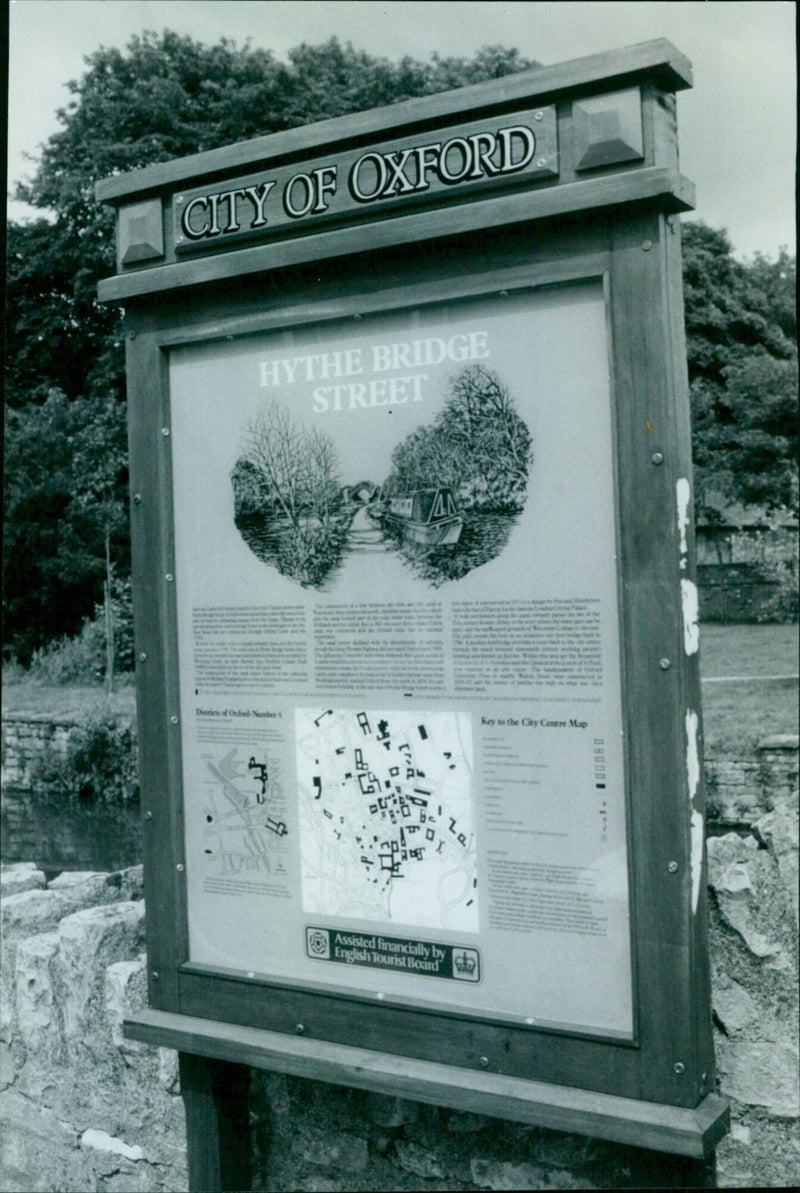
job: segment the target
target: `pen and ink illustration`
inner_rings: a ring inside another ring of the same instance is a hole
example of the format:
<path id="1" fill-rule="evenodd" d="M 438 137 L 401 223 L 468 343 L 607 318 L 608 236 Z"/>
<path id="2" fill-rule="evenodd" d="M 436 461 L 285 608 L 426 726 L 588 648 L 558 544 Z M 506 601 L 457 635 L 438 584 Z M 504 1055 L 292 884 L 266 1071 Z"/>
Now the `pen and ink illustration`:
<path id="1" fill-rule="evenodd" d="M 501 553 L 524 507 L 533 457 L 531 433 L 518 413 L 512 395 L 494 370 L 474 363 L 450 376 L 445 402 L 431 423 L 417 427 L 393 448 L 389 474 L 380 482 L 366 478 L 343 484 L 335 443 L 330 437 L 296 419 L 279 398 L 269 400 L 244 431 L 244 447 L 232 471 L 235 524 L 246 544 L 260 560 L 307 588 L 329 587 L 346 558 L 366 552 L 396 552 L 412 574 L 433 587 L 459 579 Z"/>

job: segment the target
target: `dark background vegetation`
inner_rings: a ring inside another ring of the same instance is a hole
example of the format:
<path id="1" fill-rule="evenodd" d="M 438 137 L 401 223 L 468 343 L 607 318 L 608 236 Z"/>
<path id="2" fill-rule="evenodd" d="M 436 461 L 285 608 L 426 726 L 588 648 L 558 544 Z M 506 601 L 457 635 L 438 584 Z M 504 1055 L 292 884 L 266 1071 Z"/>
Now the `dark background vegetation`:
<path id="1" fill-rule="evenodd" d="M 59 114 L 60 128 L 45 144 L 29 182 L 17 187 L 17 197 L 43 212 L 41 219 L 8 227 L 4 580 L 5 653 L 25 664 L 64 636 L 91 635 L 101 622 L 116 626 L 118 665 L 131 662 L 130 605 L 123 333 L 125 313 L 97 304 L 96 283 L 114 272 L 114 212 L 94 200 L 94 183 L 103 177 L 259 135 L 501 76 L 536 64 L 503 47 L 486 47 L 472 58 L 386 61 L 331 40 L 320 46 L 301 45 L 282 63 L 270 53 L 224 40 L 210 47 L 167 31 L 133 38 L 124 52 L 103 48 L 87 57 L 84 77 L 70 84 L 72 100 Z M 720 498 L 797 513 L 797 365 L 794 260 L 783 250 L 774 262 L 760 255 L 745 263 L 735 260 L 725 231 L 686 221 L 683 230 L 686 318 L 699 512 L 715 518 Z"/>

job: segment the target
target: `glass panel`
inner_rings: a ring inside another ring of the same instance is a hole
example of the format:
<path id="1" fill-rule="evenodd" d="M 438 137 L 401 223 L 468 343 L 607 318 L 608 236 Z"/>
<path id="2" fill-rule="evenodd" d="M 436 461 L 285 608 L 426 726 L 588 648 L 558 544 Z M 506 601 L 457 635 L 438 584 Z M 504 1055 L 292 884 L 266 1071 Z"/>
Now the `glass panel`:
<path id="1" fill-rule="evenodd" d="M 514 1022 L 630 1038 L 632 1015 L 611 402 L 603 286 L 596 282 L 537 292 L 529 290 L 172 350 L 170 374 L 189 923 L 192 961 L 316 987 Z"/>

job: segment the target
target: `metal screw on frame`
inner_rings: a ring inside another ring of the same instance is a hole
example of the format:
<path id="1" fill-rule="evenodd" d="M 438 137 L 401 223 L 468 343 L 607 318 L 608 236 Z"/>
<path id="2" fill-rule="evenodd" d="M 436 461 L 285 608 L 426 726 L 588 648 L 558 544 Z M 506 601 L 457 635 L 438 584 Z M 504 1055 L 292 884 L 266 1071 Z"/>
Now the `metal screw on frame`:
<path id="1" fill-rule="evenodd" d="M 169 437 L 170 433 L 170 429 L 167 427 L 162 427 L 161 432 L 163 437 Z"/>
<path id="2" fill-rule="evenodd" d="M 141 651 L 138 656 L 141 663 L 146 661 L 148 656 L 147 655 L 145 651 Z"/>
<path id="3" fill-rule="evenodd" d="M 651 461 L 653 465 L 659 465 L 663 464 L 664 460 L 664 455 L 660 452 L 654 452 L 651 457 Z"/>
<path id="4" fill-rule="evenodd" d="M 180 722 L 178 716 L 174 715 L 170 717 L 170 722 L 172 725 L 176 725 Z"/>
<path id="5" fill-rule="evenodd" d="M 170 583 L 173 582 L 174 578 L 173 574 L 169 573 L 167 573 L 165 577 L 166 581 L 166 582 Z"/>
<path id="6" fill-rule="evenodd" d="M 660 669 L 664 671 L 668 670 L 671 666 L 671 661 L 667 658 L 662 658 L 659 663 Z"/>
<path id="7" fill-rule="evenodd" d="M 680 1062 L 676 1062 L 673 1067 L 676 1074 L 680 1075 L 685 1072 L 685 1067 L 684 1063 Z"/>
<path id="8" fill-rule="evenodd" d="M 305 1029 L 303 1023 L 298 1023 L 295 1027 L 295 1033 L 298 1035 L 302 1035 Z"/>
<path id="9" fill-rule="evenodd" d="M 149 821 L 150 820 L 152 820 L 153 816 L 152 812 L 148 810 L 148 811 L 145 812 L 145 819 Z"/>
<path id="10" fill-rule="evenodd" d="M 176 866 L 176 870 L 179 872 L 183 872 L 185 868 L 183 863 L 178 863 Z"/>
<path id="11" fill-rule="evenodd" d="M 653 242 L 649 240 L 642 241 L 641 247 L 642 251 L 647 252 L 651 250 L 653 246 Z"/>
<path id="12" fill-rule="evenodd" d="M 668 864 L 667 868 L 670 873 L 676 873 L 679 867 L 677 861 L 672 860 Z"/>
<path id="13" fill-rule="evenodd" d="M 489 1064 L 489 1059 L 485 1056 L 481 1056 L 479 1060 L 480 1067 L 484 1068 L 488 1068 Z"/>

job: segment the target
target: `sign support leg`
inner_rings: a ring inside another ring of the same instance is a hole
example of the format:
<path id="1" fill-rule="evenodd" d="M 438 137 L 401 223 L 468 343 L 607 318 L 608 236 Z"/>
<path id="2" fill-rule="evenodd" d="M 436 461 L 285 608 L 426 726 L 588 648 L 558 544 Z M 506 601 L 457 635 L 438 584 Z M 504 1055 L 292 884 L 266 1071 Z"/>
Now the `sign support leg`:
<path id="1" fill-rule="evenodd" d="M 238 1193 L 251 1190 L 249 1111 L 248 1099 L 250 1072 L 246 1066 L 179 1052 L 181 1090 L 186 1118 L 188 1170 L 190 1193 Z"/>

